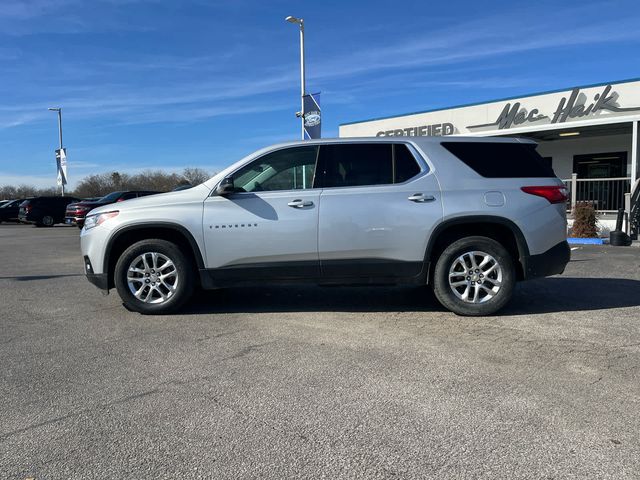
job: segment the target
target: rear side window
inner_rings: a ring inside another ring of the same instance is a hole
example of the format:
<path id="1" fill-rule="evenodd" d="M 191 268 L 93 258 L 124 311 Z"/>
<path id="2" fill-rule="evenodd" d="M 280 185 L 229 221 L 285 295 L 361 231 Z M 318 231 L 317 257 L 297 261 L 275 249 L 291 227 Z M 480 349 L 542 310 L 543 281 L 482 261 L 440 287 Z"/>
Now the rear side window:
<path id="1" fill-rule="evenodd" d="M 403 182 L 420 172 L 420 168 L 412 154 L 404 144 L 365 143 L 345 144 L 321 145 L 319 163 L 324 172 L 321 181 L 323 188 L 338 187 L 384 185 Z"/>
<path id="2" fill-rule="evenodd" d="M 492 178 L 516 178 L 539 177 L 555 177 L 554 172 L 541 156 L 536 152 L 536 144 L 476 142 L 442 142 L 442 146 L 483 177 Z"/>

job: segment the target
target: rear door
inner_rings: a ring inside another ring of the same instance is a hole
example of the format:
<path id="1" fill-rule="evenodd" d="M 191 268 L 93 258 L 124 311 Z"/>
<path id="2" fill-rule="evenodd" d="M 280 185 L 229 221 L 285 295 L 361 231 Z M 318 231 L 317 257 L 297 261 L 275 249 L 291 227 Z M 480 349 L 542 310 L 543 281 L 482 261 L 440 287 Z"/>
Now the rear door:
<path id="1" fill-rule="evenodd" d="M 213 278 L 222 282 L 246 279 L 255 280 L 261 278 L 294 278 L 317 277 L 319 273 L 318 252 L 318 208 L 320 191 L 312 187 L 319 147 L 306 145 L 281 149 L 268 153 L 236 171 L 232 176 L 236 192 L 224 196 L 212 195 L 204 201 L 203 225 L 206 248 L 207 265 Z"/>
<path id="2" fill-rule="evenodd" d="M 318 244 L 322 277 L 329 279 L 340 278 L 353 279 L 370 277 L 387 278 L 416 276 L 421 272 L 428 239 L 434 227 L 442 218 L 441 195 L 437 180 L 426 162 L 417 156 L 409 145 L 402 143 L 377 143 L 328 144 L 320 147 L 319 166 L 322 170 L 322 191 L 320 201 Z"/>

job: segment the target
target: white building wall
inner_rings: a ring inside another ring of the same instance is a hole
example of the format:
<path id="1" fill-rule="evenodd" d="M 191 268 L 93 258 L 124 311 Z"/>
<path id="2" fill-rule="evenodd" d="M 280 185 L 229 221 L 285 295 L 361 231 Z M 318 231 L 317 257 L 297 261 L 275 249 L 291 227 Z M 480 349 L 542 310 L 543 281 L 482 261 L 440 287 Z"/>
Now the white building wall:
<path id="1" fill-rule="evenodd" d="M 617 135 L 594 137 L 579 137 L 550 141 L 540 141 L 537 150 L 543 157 L 552 157 L 552 166 L 557 176 L 562 179 L 567 179 L 571 178 L 573 166 L 573 155 L 606 153 L 615 152 L 627 152 L 627 176 L 630 176 L 631 168 L 631 135 L 622 135 Z"/>
<path id="2" fill-rule="evenodd" d="M 489 136 L 509 134 L 520 134 L 586 126 L 620 123 L 640 120 L 640 81 L 632 80 L 613 84 L 574 88 L 570 90 L 540 94 L 473 105 L 409 114 L 386 118 L 343 124 L 339 126 L 339 136 L 344 137 L 450 135 L 468 135 Z"/>

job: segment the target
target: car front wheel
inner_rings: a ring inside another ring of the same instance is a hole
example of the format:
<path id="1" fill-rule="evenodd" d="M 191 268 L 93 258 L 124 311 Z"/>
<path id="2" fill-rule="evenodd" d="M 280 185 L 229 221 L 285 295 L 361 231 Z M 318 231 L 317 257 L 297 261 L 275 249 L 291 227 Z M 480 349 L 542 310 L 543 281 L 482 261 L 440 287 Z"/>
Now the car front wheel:
<path id="1" fill-rule="evenodd" d="M 487 237 L 474 236 L 460 239 L 448 246 L 438 258 L 434 273 L 433 286 L 436 297 L 443 306 L 458 315 L 473 316 L 491 315 L 505 306 L 512 296 L 516 278 L 514 263 L 510 254 L 500 243 Z"/>
<path id="2" fill-rule="evenodd" d="M 134 311 L 145 314 L 161 314 L 174 312 L 182 306 L 191 296 L 194 286 L 194 270 L 191 262 L 174 243 L 159 239 L 150 239 L 137 242 L 126 249 L 117 261 L 114 274 L 115 285 L 119 295 L 127 308 Z"/>

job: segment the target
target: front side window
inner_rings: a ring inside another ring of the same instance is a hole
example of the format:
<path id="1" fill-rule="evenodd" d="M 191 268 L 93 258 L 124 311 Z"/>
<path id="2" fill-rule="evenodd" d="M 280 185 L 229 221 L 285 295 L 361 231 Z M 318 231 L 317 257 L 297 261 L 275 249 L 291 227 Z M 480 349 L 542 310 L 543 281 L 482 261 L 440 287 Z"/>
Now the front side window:
<path id="1" fill-rule="evenodd" d="M 284 149 L 267 154 L 242 168 L 233 175 L 235 191 L 242 192 L 274 191 L 285 190 L 309 189 L 313 187 L 317 156 L 317 146 L 304 146 Z"/>
<path id="2" fill-rule="evenodd" d="M 355 143 L 353 144 L 345 144 L 323 145 L 320 149 L 320 164 L 324 170 L 323 187 L 342 187 L 384 185 L 405 182 L 419 173 L 421 169 L 405 144 L 363 143 Z"/>

